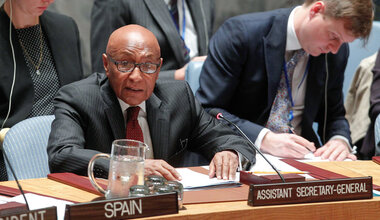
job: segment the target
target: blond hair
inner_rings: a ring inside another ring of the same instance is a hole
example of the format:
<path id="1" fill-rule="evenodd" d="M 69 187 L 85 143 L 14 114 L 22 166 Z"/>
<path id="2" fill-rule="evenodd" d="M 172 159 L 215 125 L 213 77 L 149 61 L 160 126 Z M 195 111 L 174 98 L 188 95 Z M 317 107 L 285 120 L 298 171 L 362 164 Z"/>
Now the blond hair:
<path id="1" fill-rule="evenodd" d="M 345 28 L 350 31 L 351 31 L 354 36 L 358 38 L 362 38 L 363 40 L 367 41 L 372 27 L 373 15 L 373 9 L 372 0 L 320 0 L 326 5 L 324 15 L 336 19 L 341 19 L 345 20 Z M 304 6 L 308 6 L 317 1 L 318 0 L 305 0 Z"/>

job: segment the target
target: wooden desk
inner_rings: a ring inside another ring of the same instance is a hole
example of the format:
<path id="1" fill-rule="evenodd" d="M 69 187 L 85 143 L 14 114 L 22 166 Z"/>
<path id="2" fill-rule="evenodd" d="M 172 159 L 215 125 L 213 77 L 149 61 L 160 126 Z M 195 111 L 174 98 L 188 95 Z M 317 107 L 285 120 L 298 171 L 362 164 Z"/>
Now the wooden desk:
<path id="1" fill-rule="evenodd" d="M 361 200 L 315 203 L 259 207 L 254 207 L 248 206 L 246 201 L 202 204 L 186 205 L 186 210 L 181 210 L 178 214 L 153 217 L 147 219 L 254 219 L 321 219 L 379 219 L 380 213 L 380 197 L 374 197 L 374 199 L 368 200 Z M 90 201 L 98 196 L 48 179 L 41 179 L 20 180 L 24 190 L 32 191 L 38 193 L 47 194 L 65 199 L 81 202 Z M 342 174 L 350 177 L 373 176 L 374 184 L 380 185 L 380 166 L 370 161 L 357 161 L 353 162 L 314 162 L 310 164 Z M 0 185 L 16 187 L 16 184 L 12 181 L 7 182 L 1 182 Z"/>

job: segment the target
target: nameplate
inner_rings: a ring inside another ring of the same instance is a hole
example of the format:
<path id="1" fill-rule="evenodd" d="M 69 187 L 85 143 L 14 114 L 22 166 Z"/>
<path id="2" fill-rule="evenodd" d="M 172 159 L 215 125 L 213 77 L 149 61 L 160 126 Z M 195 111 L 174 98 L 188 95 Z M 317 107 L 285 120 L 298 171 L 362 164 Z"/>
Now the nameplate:
<path id="1" fill-rule="evenodd" d="M 66 205 L 66 210 L 65 219 L 78 220 L 89 219 L 93 220 L 100 219 L 122 219 L 137 218 L 178 213 L 178 200 L 177 193 L 168 193 L 166 194 L 154 195 L 150 196 L 131 198 L 119 199 L 115 199 L 76 204 Z"/>
<path id="2" fill-rule="evenodd" d="M 253 206 L 275 205 L 284 204 L 319 202 L 347 200 L 364 199 L 370 199 L 373 197 L 372 190 L 372 177 L 359 177 L 357 178 L 352 178 L 329 180 L 322 180 L 291 183 L 268 184 L 250 185 L 248 200 L 248 205 Z"/>
<path id="3" fill-rule="evenodd" d="M 0 215 L 0 220 L 56 220 L 57 218 L 57 214 L 56 207 L 48 207 L 50 208 L 38 209 L 39 210 L 23 211 L 17 212 L 10 215 Z"/>

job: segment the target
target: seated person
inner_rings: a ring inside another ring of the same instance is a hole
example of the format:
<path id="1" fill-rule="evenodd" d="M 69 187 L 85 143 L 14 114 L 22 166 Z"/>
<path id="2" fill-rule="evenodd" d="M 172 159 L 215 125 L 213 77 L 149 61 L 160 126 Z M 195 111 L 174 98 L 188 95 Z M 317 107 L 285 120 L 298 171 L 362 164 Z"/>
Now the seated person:
<path id="1" fill-rule="evenodd" d="M 205 108 L 219 108 L 225 117 L 236 123 L 263 152 L 281 157 L 302 158 L 311 152 L 323 159 L 335 160 L 356 159 L 351 144 L 350 131 L 345 115 L 342 90 L 346 63 L 349 53 L 347 42 L 351 42 L 358 38 L 367 39 L 371 31 L 373 14 L 371 0 L 306 0 L 303 5 L 293 8 L 243 15 L 228 19 L 213 36 L 210 42 L 209 52 L 200 76 L 200 87 L 196 94 L 197 98 Z M 318 122 L 318 136 L 314 131 L 312 126 L 314 122 Z"/>
<path id="2" fill-rule="evenodd" d="M 370 103 L 369 114 L 371 121 L 368 131 L 363 141 L 363 143 L 359 153 L 363 159 L 370 159 L 374 156 L 380 156 L 380 143 L 375 143 L 375 133 L 379 133 L 380 131 L 374 131 L 374 125 L 376 120 L 380 113 L 380 50 L 378 51 L 375 65 L 372 70 L 373 76 L 370 93 Z"/>
<path id="3" fill-rule="evenodd" d="M 375 64 L 377 53 L 376 53 L 366 58 L 361 61 L 352 79 L 346 98 L 344 105 L 346 110 L 346 114 L 345 116 L 350 126 L 351 136 L 353 144 L 358 148 L 357 153 L 358 158 L 361 159 L 368 158 L 369 155 L 362 155 L 361 151 L 363 145 L 363 141 L 366 135 L 370 135 L 371 131 L 369 131 L 371 120 L 369 116 L 370 105 L 371 87 L 372 82 L 373 78 L 373 74 L 372 70 Z M 373 130 L 373 123 L 372 128 Z"/>
<path id="4" fill-rule="evenodd" d="M 52 101 L 59 88 L 64 85 L 81 79 L 83 75 L 80 50 L 78 27 L 72 18 L 45 10 L 54 1 L 40 1 L 20 0 L 16 1 L 6 0 L 0 9 L 0 67 L 1 71 L 0 78 L 0 142 L 2 142 L 7 129 L 19 122 L 30 117 L 53 114 L 54 109 Z M 2 152 L 0 152 L 0 180 L 7 180 L 6 172 Z"/>
<path id="5" fill-rule="evenodd" d="M 125 0 L 95 0 L 91 15 L 91 50 L 92 70 L 95 72 L 103 72 L 103 65 L 101 55 L 105 51 L 108 38 L 113 31 L 120 27 L 130 24 L 137 24 L 143 26 L 153 32 L 159 43 L 161 50 L 161 55 L 164 61 L 161 69 L 160 78 L 184 80 L 185 74 L 185 70 L 189 61 L 193 60 L 197 61 L 204 60 L 207 53 L 208 42 L 213 30 L 214 10 L 214 0 L 161 0 L 147 1 Z"/>
<path id="6" fill-rule="evenodd" d="M 53 114 L 54 107 L 52 101 L 59 88 L 64 85 L 81 79 L 83 75 L 80 51 L 79 34 L 77 26 L 72 18 L 45 10 L 54 1 L 42 1 L 34 2 L 27 0 L 12 1 L 6 0 L 0 9 L 0 48 L 1 52 L 0 61 L 1 74 L 0 81 L 0 124 L 1 128 L 10 127 L 22 120 L 36 116 Z M 10 35 L 12 40 L 12 47 L 9 41 Z M 10 26 L 12 31 L 11 35 L 9 34 Z"/>
<path id="7" fill-rule="evenodd" d="M 142 139 L 149 147 L 149 153 L 145 162 L 145 175 L 158 174 L 169 180 L 181 179 L 173 166 L 180 166 L 186 150 L 198 151 L 210 160 L 210 177 L 216 176 L 223 179 L 234 178 L 239 162 L 238 156 L 243 156 L 248 165 L 255 163 L 255 153 L 246 141 L 237 135 L 227 126 L 207 114 L 193 96 L 190 88 L 185 81 L 169 81 L 157 80 L 162 62 L 159 45 L 153 33 L 143 27 L 136 25 L 128 25 L 118 29 L 111 34 L 103 60 L 104 67 L 106 74 L 96 73 L 85 79 L 63 87 L 54 100 L 55 108 L 55 118 L 53 122 L 47 150 L 49 158 L 49 164 L 51 172 L 71 172 L 81 175 L 86 175 L 88 163 L 93 156 L 99 152 L 110 153 L 112 140 L 125 138 L 128 133 L 125 122 L 129 117 L 126 111 L 138 106 L 138 121 L 142 131 Z M 106 178 L 109 166 L 109 162 L 103 161 L 95 166 L 95 175 Z"/>

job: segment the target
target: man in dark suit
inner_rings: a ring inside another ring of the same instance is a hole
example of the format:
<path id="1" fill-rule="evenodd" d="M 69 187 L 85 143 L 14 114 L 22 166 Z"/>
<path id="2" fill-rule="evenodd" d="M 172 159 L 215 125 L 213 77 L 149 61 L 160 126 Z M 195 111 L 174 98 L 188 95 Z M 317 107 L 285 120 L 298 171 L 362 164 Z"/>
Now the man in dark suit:
<path id="1" fill-rule="evenodd" d="M 106 52 L 103 56 L 103 61 L 106 74 L 95 73 L 88 78 L 61 88 L 55 100 L 55 119 L 52 124 L 52 129 L 49 139 L 48 147 L 49 163 L 51 172 L 72 172 L 86 176 L 88 162 L 96 153 L 103 152 L 110 153 L 112 140 L 126 138 L 125 118 L 130 117 L 125 115 L 125 110 L 137 106 L 141 108 L 138 114 L 138 119 L 143 135 L 143 140 L 149 147 L 149 153 L 145 162 L 145 175 L 154 174 L 159 174 L 168 179 L 180 179 L 179 175 L 172 166 L 179 166 L 183 160 L 184 152 L 188 150 L 198 151 L 210 160 L 210 177 L 216 176 L 223 179 L 234 178 L 236 169 L 239 163 L 238 154 L 253 165 L 255 153 L 246 141 L 238 136 L 229 128 L 206 113 L 201 106 L 195 99 L 190 88 L 185 81 L 160 81 L 156 83 L 162 62 L 159 45 L 152 32 L 138 25 L 127 25 L 111 33 Z M 104 161 L 95 167 L 95 174 L 105 177 L 108 170 L 108 163 Z"/>
<path id="2" fill-rule="evenodd" d="M 139 1 L 133 0 L 95 0 L 92 10 L 91 23 L 91 48 L 92 70 L 95 72 L 102 72 L 103 70 L 101 54 L 105 51 L 109 35 L 118 28 L 130 24 L 137 24 L 143 26 L 153 32 L 158 40 L 161 50 L 162 57 L 164 61 L 160 75 L 160 78 L 179 79 L 184 80 L 186 64 L 189 62 L 189 58 L 197 60 L 204 60 L 207 50 L 209 38 L 212 35 L 214 11 L 214 0 L 143 0 Z M 178 17 L 173 16 L 168 9 L 171 4 L 175 4 Z"/>
<path id="3" fill-rule="evenodd" d="M 281 9 L 268 12 L 248 14 L 232 18 L 225 22 L 210 41 L 209 53 L 200 76 L 200 88 L 196 95 L 203 106 L 207 108 L 220 108 L 224 115 L 234 122 L 265 152 L 276 156 L 285 157 L 302 158 L 311 151 L 316 155 L 329 160 L 357 159 L 352 153 L 349 126 L 345 118 L 342 89 L 345 68 L 349 52 L 347 43 L 357 38 L 368 38 L 372 23 L 372 0 L 325 0 L 321 1 L 307 0 L 302 6 L 290 9 Z M 322 147 L 312 127 L 314 121 L 318 123 L 318 133 L 322 143 Z"/>

